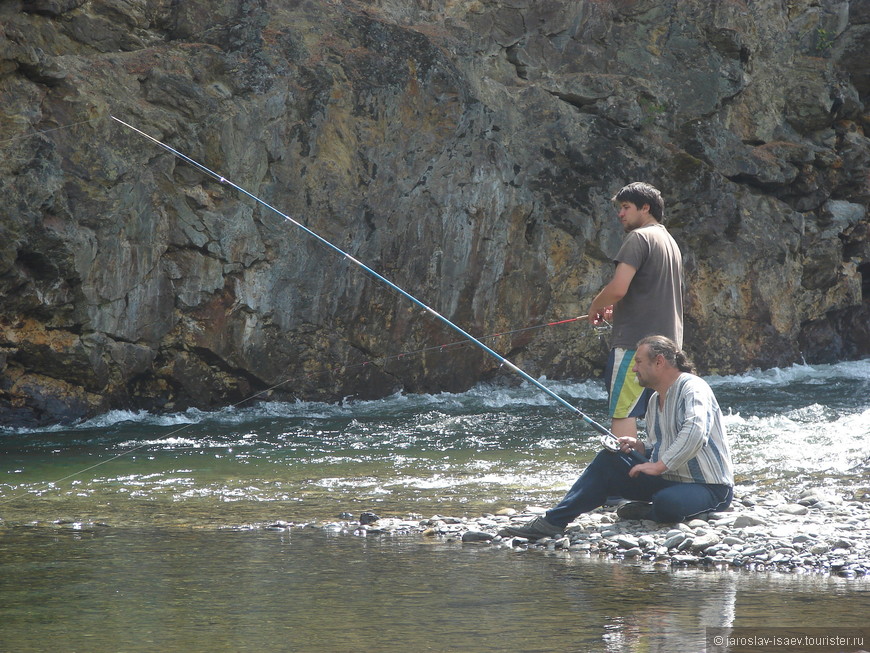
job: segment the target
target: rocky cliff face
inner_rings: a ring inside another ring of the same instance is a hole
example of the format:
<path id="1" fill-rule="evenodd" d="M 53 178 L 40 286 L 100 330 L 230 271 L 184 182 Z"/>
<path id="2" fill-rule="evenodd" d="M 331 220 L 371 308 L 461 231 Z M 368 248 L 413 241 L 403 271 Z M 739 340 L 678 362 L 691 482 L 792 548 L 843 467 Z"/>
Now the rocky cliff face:
<path id="1" fill-rule="evenodd" d="M 431 317 L 283 218 L 110 119 L 116 116 L 190 156 L 326 238 L 475 335 L 483 335 L 580 315 L 606 279 L 622 234 L 609 199 L 624 183 L 645 179 L 661 189 L 666 197 L 666 223 L 686 254 L 687 348 L 706 373 L 870 355 L 870 263 L 868 99 L 870 95 L 870 2 L 826 0 L 547 0 L 371 0 L 21 0 L 0 6 L 0 294 L 0 423 L 17 424 L 73 419 L 113 408 L 173 409 L 220 406 L 253 396 L 317 398 L 372 397 L 395 391 L 457 390 L 498 373 L 498 363 L 480 351 L 430 348 L 458 338 Z M 533 375 L 584 377 L 600 368 L 603 346 L 587 327 L 576 323 L 486 341 Z"/>

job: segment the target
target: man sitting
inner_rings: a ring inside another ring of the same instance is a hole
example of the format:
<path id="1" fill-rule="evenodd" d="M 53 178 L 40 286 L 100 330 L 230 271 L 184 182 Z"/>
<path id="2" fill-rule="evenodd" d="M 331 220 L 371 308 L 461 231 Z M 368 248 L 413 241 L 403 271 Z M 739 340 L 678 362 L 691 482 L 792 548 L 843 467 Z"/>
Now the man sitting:
<path id="1" fill-rule="evenodd" d="M 619 437 L 619 452 L 601 451 L 588 466 L 559 504 L 522 526 L 502 528 L 500 535 L 536 539 L 560 534 L 578 515 L 604 505 L 609 496 L 619 496 L 644 503 L 629 503 L 616 510 L 620 517 L 628 519 L 647 519 L 663 522 L 679 522 L 703 513 L 728 508 L 733 496 L 733 467 L 719 405 L 709 385 L 693 373 L 693 367 L 686 355 L 673 341 L 662 336 L 650 336 L 638 342 L 634 371 L 641 386 L 654 390 L 645 416 L 648 439 L 646 443 L 635 437 Z"/>

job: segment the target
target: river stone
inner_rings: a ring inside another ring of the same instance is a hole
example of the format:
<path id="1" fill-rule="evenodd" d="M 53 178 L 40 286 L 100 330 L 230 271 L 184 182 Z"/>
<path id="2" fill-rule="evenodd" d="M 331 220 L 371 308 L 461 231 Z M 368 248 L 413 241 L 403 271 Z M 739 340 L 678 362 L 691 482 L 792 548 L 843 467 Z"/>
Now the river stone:
<path id="1" fill-rule="evenodd" d="M 806 505 L 796 504 L 786 504 L 779 507 L 778 510 L 780 513 L 794 515 L 804 515 L 808 513 L 808 509 Z"/>
<path id="2" fill-rule="evenodd" d="M 733 526 L 736 528 L 742 528 L 750 526 L 762 525 L 766 523 L 766 520 L 756 514 L 745 513 L 738 516 L 735 520 Z"/>
<path id="3" fill-rule="evenodd" d="M 711 524 L 718 528 L 725 528 L 733 526 L 739 515 L 736 513 L 717 513 L 722 516 L 710 517 L 710 524 Z"/>
<path id="4" fill-rule="evenodd" d="M 631 535 L 621 535 L 616 538 L 617 543 L 620 548 L 626 549 L 630 549 L 639 546 L 639 542 L 637 538 Z"/>
<path id="5" fill-rule="evenodd" d="M 490 533 L 482 531 L 467 531 L 463 533 L 461 538 L 462 542 L 490 542 L 494 537 L 494 535 Z"/>
<path id="6" fill-rule="evenodd" d="M 831 544 L 833 548 L 850 549 L 854 547 L 854 543 L 848 539 L 842 538 L 837 538 L 832 540 Z"/>
<path id="7" fill-rule="evenodd" d="M 715 533 L 709 532 L 697 536 L 692 540 L 691 548 L 696 551 L 702 551 L 720 542 L 720 537 Z"/>
<path id="8" fill-rule="evenodd" d="M 740 554 L 746 557 L 765 557 L 768 555 L 768 551 L 766 547 L 762 546 L 753 546 L 748 548 L 741 551 Z"/>
<path id="9" fill-rule="evenodd" d="M 679 546 L 683 541 L 687 539 L 687 534 L 680 532 L 677 533 L 669 537 L 664 541 L 663 546 L 669 549 Z"/>
<path id="10" fill-rule="evenodd" d="M 676 547 L 678 551 L 684 551 L 691 548 L 694 541 L 694 537 L 688 536 Z"/>
<path id="11" fill-rule="evenodd" d="M 704 554 L 710 556 L 715 556 L 720 554 L 724 554 L 730 551 L 730 547 L 726 544 L 720 542 L 709 547 L 703 550 Z"/>
<path id="12" fill-rule="evenodd" d="M 638 544 L 642 549 L 647 550 L 655 548 L 656 542 L 655 538 L 650 535 L 644 535 L 638 538 Z"/>

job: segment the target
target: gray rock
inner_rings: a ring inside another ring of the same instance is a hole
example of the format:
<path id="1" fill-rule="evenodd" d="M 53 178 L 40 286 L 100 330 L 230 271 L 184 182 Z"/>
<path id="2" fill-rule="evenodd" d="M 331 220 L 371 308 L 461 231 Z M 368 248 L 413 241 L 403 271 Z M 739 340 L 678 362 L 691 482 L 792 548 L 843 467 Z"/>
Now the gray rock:
<path id="1" fill-rule="evenodd" d="M 461 538 L 462 542 L 488 542 L 492 540 L 494 536 L 494 534 L 482 531 L 467 531 L 463 533 Z"/>
<path id="2" fill-rule="evenodd" d="M 638 538 L 630 535 L 621 535 L 617 537 L 617 543 L 620 548 L 627 549 L 634 548 L 639 546 Z"/>
<path id="3" fill-rule="evenodd" d="M 795 504 L 786 504 L 778 508 L 778 511 L 784 514 L 797 515 L 803 515 L 807 514 L 808 510 L 807 505 Z"/>
<path id="4" fill-rule="evenodd" d="M 663 546 L 668 549 L 678 547 L 688 536 L 684 533 L 680 532 L 667 538 L 663 543 Z"/>
<path id="5" fill-rule="evenodd" d="M 753 546 L 748 548 L 740 551 L 741 555 L 747 557 L 768 557 L 768 549 L 763 546 Z"/>
<path id="6" fill-rule="evenodd" d="M 766 523 L 766 520 L 758 515 L 746 513 L 738 516 L 735 520 L 733 526 L 736 528 L 743 528 L 750 526 L 762 525 Z"/>
<path id="7" fill-rule="evenodd" d="M 190 155 L 207 156 L 210 165 L 376 266 L 401 285 L 436 298 L 446 312 L 474 325 L 523 324 L 588 302 L 600 287 L 600 271 L 623 237 L 609 200 L 628 170 L 655 170 L 681 243 L 692 258 L 687 280 L 698 367 L 734 372 L 810 359 L 836 360 L 868 355 L 870 315 L 856 261 L 866 260 L 866 171 L 870 157 L 862 100 L 868 37 L 861 11 L 844 11 L 834 47 L 818 50 L 819 2 L 742 3 L 738 12 L 705 0 L 670 3 L 666 32 L 661 32 L 661 14 L 612 3 L 602 12 L 571 0 L 537 3 L 474 2 L 436 11 L 426 3 L 381 2 L 352 16 L 341 3 L 269 2 L 252 12 L 238 11 L 238 0 L 206 2 L 112 2 L 96 21 L 72 22 L 58 7 L 88 3 L 39 2 L 40 12 L 6 2 L 0 65 L 5 81 L 3 142 L 14 149 L 0 160 L 0 295 L 4 298 L 0 331 L 0 423 L 36 424 L 72 420 L 117 408 L 222 407 L 250 397 L 265 387 L 273 400 L 318 399 L 467 388 L 492 374 L 492 361 L 480 356 L 440 356 L 414 366 L 367 365 L 362 352 L 389 353 L 383 334 L 394 334 L 404 351 L 431 346 L 431 316 L 367 290 L 363 275 L 334 273 L 331 253 L 312 253 L 312 240 L 217 181 L 211 181 L 107 117 L 104 106 Z M 590 378 L 604 361 L 596 338 L 536 339 L 516 349 L 518 365 L 543 361 L 565 378 Z M 734 329 L 733 318 L 761 306 L 756 329 Z M 660 34 L 655 46 L 625 49 L 636 34 Z M 718 223 L 689 207 L 723 207 Z M 403 139 L 384 140 L 384 123 Z M 244 57 L 238 48 L 231 34 L 244 34 Z"/>
<path id="8" fill-rule="evenodd" d="M 720 538 L 716 533 L 708 532 L 694 537 L 692 541 L 691 548 L 696 551 L 703 551 L 712 546 L 720 542 Z"/>
<path id="9" fill-rule="evenodd" d="M 638 544 L 642 549 L 647 550 L 655 548 L 656 544 L 656 540 L 652 536 L 648 535 L 643 535 L 638 538 Z"/>

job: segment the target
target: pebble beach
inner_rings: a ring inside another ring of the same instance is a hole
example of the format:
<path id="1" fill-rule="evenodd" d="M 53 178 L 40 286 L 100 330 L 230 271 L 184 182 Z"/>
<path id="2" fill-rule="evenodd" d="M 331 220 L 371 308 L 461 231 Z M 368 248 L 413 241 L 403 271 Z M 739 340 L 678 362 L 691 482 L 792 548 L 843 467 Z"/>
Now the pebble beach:
<path id="1" fill-rule="evenodd" d="M 270 529 L 306 527 L 323 529 L 330 532 L 365 537 L 403 535 L 437 538 L 480 546 L 509 547 L 518 550 L 556 552 L 568 556 L 596 556 L 634 564 L 647 564 L 662 568 L 693 567 L 807 574 L 831 574 L 849 578 L 870 578 L 870 499 L 867 495 L 843 496 L 819 490 L 809 490 L 792 497 L 776 492 L 742 492 L 736 487 L 735 500 L 727 511 L 711 513 L 684 523 L 666 524 L 645 520 L 621 520 L 612 505 L 582 515 L 568 526 L 563 535 L 534 540 L 517 537 L 502 537 L 497 533 L 508 524 L 521 524 L 546 511 L 545 507 L 527 506 L 522 509 L 506 508 L 476 517 L 463 517 L 410 515 L 398 518 L 365 511 L 356 518 L 344 513 L 338 521 L 295 525 L 285 522 L 271 523 Z"/>

